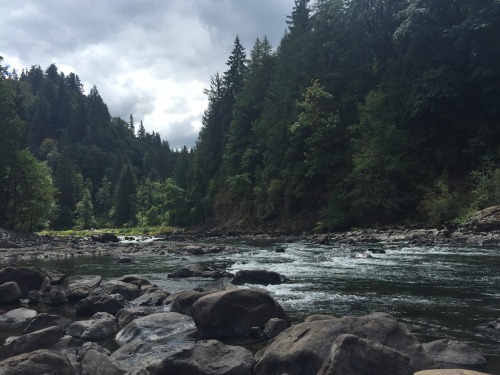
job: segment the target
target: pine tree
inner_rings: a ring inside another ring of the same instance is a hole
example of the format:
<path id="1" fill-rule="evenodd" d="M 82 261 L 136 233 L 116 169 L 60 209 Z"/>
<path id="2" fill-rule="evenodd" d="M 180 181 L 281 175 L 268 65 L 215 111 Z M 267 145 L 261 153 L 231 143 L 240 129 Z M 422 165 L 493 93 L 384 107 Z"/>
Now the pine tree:
<path id="1" fill-rule="evenodd" d="M 84 187 L 83 196 L 81 200 L 76 204 L 76 213 L 75 211 L 77 217 L 76 221 L 77 225 L 83 229 L 87 229 L 91 228 L 94 224 L 94 220 L 93 205 L 90 190 L 88 187 Z"/>
<path id="2" fill-rule="evenodd" d="M 135 207 L 136 181 L 131 167 L 127 162 L 123 167 L 118 180 L 114 196 L 114 201 L 113 208 L 115 225 L 120 226 L 127 224 L 131 224 L 135 222 L 135 214 L 136 210 Z"/>

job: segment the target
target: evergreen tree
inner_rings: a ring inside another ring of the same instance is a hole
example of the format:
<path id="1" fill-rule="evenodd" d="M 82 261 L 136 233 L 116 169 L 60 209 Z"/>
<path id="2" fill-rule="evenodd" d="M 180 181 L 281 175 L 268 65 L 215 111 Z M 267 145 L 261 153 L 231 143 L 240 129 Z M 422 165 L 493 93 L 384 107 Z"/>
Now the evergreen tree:
<path id="1" fill-rule="evenodd" d="M 131 167 L 127 162 L 123 167 L 118 180 L 117 183 L 114 195 L 113 206 L 113 216 L 115 225 L 120 226 L 127 224 L 132 224 L 135 222 L 136 206 L 135 208 L 136 181 Z"/>
<path id="2" fill-rule="evenodd" d="M 82 199 L 76 204 L 76 218 L 77 216 L 76 222 L 78 226 L 82 229 L 87 229 L 91 228 L 94 224 L 94 217 L 93 210 L 94 212 L 91 194 L 89 187 L 85 187 L 83 193 Z"/>

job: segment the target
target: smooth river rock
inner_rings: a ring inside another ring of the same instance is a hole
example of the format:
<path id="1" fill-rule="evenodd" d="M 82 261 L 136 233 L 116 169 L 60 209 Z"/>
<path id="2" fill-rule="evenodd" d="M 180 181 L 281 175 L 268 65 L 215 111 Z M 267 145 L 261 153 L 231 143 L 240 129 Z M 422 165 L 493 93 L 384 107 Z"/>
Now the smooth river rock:
<path id="1" fill-rule="evenodd" d="M 28 353 L 17 355 L 0 362 L 0 374 L 5 375 L 24 375 L 39 374 L 62 375 L 74 375 L 78 374 L 67 357 L 52 351 L 43 349 Z"/>
<path id="2" fill-rule="evenodd" d="M 476 350 L 465 343 L 459 341 L 446 339 L 438 340 L 428 343 L 423 344 L 424 350 L 439 363 L 460 365 L 467 366 L 479 366 L 487 363 L 486 359 Z"/>
<path id="3" fill-rule="evenodd" d="M 231 283 L 235 285 L 254 284 L 262 285 L 266 286 L 269 285 L 273 285 L 285 283 L 291 281 L 288 278 L 278 273 L 273 271 L 259 270 L 239 270 L 236 274 Z"/>

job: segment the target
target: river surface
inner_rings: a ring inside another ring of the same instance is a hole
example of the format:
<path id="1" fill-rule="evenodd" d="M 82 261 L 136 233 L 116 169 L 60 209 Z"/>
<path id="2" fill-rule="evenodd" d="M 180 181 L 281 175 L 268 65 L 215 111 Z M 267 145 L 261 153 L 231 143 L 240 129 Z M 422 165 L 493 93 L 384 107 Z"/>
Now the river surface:
<path id="1" fill-rule="evenodd" d="M 235 254 L 213 254 L 200 256 L 160 255 L 142 255 L 135 258 L 133 263 L 119 264 L 113 258 L 87 257 L 23 261 L 18 264 L 55 269 L 68 275 L 99 274 L 106 278 L 113 278 L 128 274 L 140 274 L 170 292 L 190 289 L 213 281 L 199 278 L 181 279 L 168 279 L 167 274 L 191 263 L 204 264 L 234 272 L 245 269 L 261 269 L 275 271 L 291 278 L 291 283 L 265 287 L 283 307 L 296 323 L 313 314 L 361 315 L 377 311 L 389 312 L 406 325 L 423 342 L 446 338 L 462 340 L 480 351 L 489 360 L 489 364 L 480 370 L 500 375 L 500 334 L 488 329 L 487 323 L 500 317 L 500 250 L 491 248 L 431 247 L 415 247 L 407 244 L 336 246 L 324 246 L 301 242 L 292 243 L 254 242 L 235 242 L 234 246 L 241 250 Z M 353 252 L 363 252 L 368 249 L 384 249 L 386 254 L 372 254 L 373 258 L 350 257 Z"/>

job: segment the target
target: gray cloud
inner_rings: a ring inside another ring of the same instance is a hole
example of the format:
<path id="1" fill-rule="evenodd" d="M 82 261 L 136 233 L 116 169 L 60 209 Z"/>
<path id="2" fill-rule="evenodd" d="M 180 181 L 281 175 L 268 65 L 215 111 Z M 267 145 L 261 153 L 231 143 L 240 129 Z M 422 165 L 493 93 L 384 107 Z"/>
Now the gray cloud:
<path id="1" fill-rule="evenodd" d="M 226 69 L 225 63 L 232 49 L 235 36 L 239 35 L 248 53 L 256 38 L 266 35 L 274 46 L 279 42 L 286 27 L 285 18 L 292 10 L 295 0 L 150 0 L 146 2 L 138 0 L 105 1 L 99 0 L 24 0 L 20 2 L 0 0 L 0 36 L 0 53 L 8 64 L 18 68 L 40 65 L 44 69 L 53 62 L 65 73 L 74 72 L 79 75 L 87 91 L 95 84 L 113 116 L 119 116 L 127 120 L 131 112 L 137 121 L 143 118 L 147 131 L 158 131 L 173 147 L 193 146 L 199 129 L 206 100 L 202 92 L 209 83 L 210 76 Z"/>

